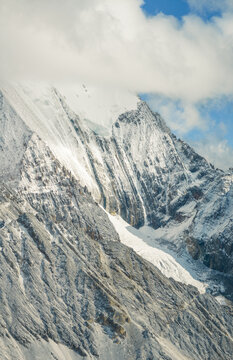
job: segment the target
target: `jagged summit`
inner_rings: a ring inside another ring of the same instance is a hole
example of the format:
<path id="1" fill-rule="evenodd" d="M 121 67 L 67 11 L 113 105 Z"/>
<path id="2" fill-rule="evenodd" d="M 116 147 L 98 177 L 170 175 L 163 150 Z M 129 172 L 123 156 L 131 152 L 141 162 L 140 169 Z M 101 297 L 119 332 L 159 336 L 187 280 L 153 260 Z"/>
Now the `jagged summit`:
<path id="1" fill-rule="evenodd" d="M 168 253 L 170 249 L 178 252 L 177 258 L 188 251 L 192 256 L 218 272 L 213 272 L 219 282 L 215 295 L 222 294 L 230 298 L 230 293 L 222 289 L 220 280 L 231 282 L 233 269 L 232 242 L 232 173 L 217 170 L 185 143 L 174 136 L 159 115 L 152 112 L 144 102 L 119 105 L 116 118 L 109 120 L 108 127 L 111 131 L 106 136 L 88 125 L 96 123 L 94 118 L 87 119 L 68 100 L 67 94 L 60 88 L 39 85 L 34 89 L 11 85 L 4 87 L 0 96 L 0 158 L 1 164 L 0 199 L 0 301 L 2 305 L 0 315 L 0 359 L 28 360 L 33 358 L 55 360 L 71 359 L 75 360 L 86 359 L 155 359 L 230 360 L 233 349 L 232 334 L 232 315 L 229 307 L 219 305 L 212 295 L 205 294 L 206 284 L 202 283 L 183 270 L 182 265 L 162 250 L 156 251 L 156 246 L 165 244 Z M 199 271 L 206 271 L 203 263 Z"/>
<path id="2" fill-rule="evenodd" d="M 145 122 L 145 126 L 149 128 L 154 125 L 158 128 L 164 132 L 171 134 L 170 130 L 167 126 L 165 122 L 159 114 L 160 113 L 156 113 L 152 112 L 148 105 L 145 101 L 141 100 L 140 100 L 137 105 L 137 109 L 133 110 L 127 111 L 119 115 L 118 120 L 112 124 L 116 127 L 120 127 L 118 126 L 120 122 L 124 123 L 125 122 L 139 124 L 139 125 L 144 122 Z"/>
<path id="3" fill-rule="evenodd" d="M 86 186 L 96 201 L 102 205 L 109 213 L 118 213 L 131 225 L 138 227 L 148 224 L 158 231 L 158 236 L 178 249 L 185 246 L 195 258 L 200 258 L 209 266 L 221 271 L 225 269 L 232 272 L 232 259 L 230 239 L 221 244 L 223 250 L 220 261 L 216 261 L 216 246 L 210 247 L 210 244 L 219 241 L 220 234 L 218 228 L 221 227 L 221 233 L 231 234 L 231 222 L 229 218 L 233 211 L 230 194 L 232 187 L 232 178 L 221 171 L 217 170 L 183 141 L 176 139 L 159 115 L 151 111 L 145 102 L 137 102 L 137 109 L 130 110 L 121 114 L 112 126 L 111 136 L 105 137 L 90 130 L 84 120 L 70 108 L 60 90 L 46 86 L 41 86 L 34 89 L 18 85 L 4 88 L 1 102 L 7 105 L 1 111 L 3 118 L 8 116 L 10 126 L 14 127 L 17 121 L 17 131 L 21 131 L 23 137 L 34 131 L 47 145 L 52 151 L 56 158 L 79 180 L 82 185 Z M 230 199 L 225 202 L 228 221 L 223 219 L 226 211 L 221 211 L 216 218 L 217 223 L 212 221 L 208 222 L 209 229 L 206 233 L 206 222 L 203 217 L 198 215 L 203 213 L 202 205 L 209 201 L 209 218 L 216 212 L 216 208 L 222 187 L 226 189 L 224 199 Z M 7 141 L 12 137 L 11 151 L 17 151 L 18 162 L 23 151 L 16 142 L 16 137 L 24 150 L 23 145 L 26 141 L 13 131 Z M 203 231 L 208 235 L 203 238 Z M 200 238 L 204 239 L 200 244 Z"/>

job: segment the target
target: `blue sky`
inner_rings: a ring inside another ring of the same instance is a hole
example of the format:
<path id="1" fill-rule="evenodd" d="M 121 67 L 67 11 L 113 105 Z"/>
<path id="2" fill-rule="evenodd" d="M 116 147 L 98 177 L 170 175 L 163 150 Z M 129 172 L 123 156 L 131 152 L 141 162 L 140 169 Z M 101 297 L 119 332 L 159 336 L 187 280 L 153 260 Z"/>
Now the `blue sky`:
<path id="1" fill-rule="evenodd" d="M 146 14 L 151 15 L 156 15 L 157 13 L 162 12 L 167 15 L 173 15 L 179 18 L 180 18 L 188 13 L 190 9 L 186 1 L 180 0 L 157 0 L 159 1 L 153 0 L 147 0 L 149 1 L 145 1 L 145 3 L 142 7 Z"/>
<path id="2" fill-rule="evenodd" d="M 156 15 L 160 12 L 162 12 L 167 15 L 172 15 L 178 18 L 178 19 L 182 19 L 182 17 L 191 13 L 193 13 L 197 14 L 197 12 L 190 8 L 189 3 L 185 0 L 144 0 L 144 4 L 142 7 L 146 14 L 150 16 Z M 220 11 L 211 9 L 210 10 L 206 9 L 205 10 L 201 12 L 203 13 L 198 12 L 198 15 L 202 15 L 200 16 L 206 21 L 210 20 L 212 16 L 221 15 Z"/>
<path id="3" fill-rule="evenodd" d="M 162 111 L 161 103 L 167 107 L 171 106 L 168 98 L 161 99 L 161 95 L 151 94 L 142 94 L 142 98 L 148 102 L 153 109 L 162 113 L 169 125 L 176 134 L 186 140 L 204 155 L 209 155 L 210 161 L 216 162 L 216 166 L 221 167 L 224 161 L 224 150 L 226 153 L 226 167 L 230 166 L 232 158 L 232 167 L 233 165 L 233 97 L 222 96 L 215 98 L 211 98 L 200 101 L 196 104 L 196 108 L 205 126 L 202 128 L 198 126 L 186 131 L 181 131 L 179 127 L 174 126 L 172 113 L 170 120 L 167 111 Z M 221 17 L 221 11 L 213 6 L 210 8 L 206 7 L 203 9 L 196 9 L 189 6 L 188 1 L 182 0 L 145 0 L 142 9 L 149 18 L 160 13 L 167 15 L 172 15 L 182 23 L 182 18 L 187 15 L 194 15 L 199 17 L 206 23 L 211 22 L 214 17 Z M 182 108 L 182 104 L 171 99 L 173 114 L 179 112 Z M 222 154 L 218 154 L 218 146 L 220 153 L 222 150 Z M 176 107 L 178 111 L 174 108 Z"/>

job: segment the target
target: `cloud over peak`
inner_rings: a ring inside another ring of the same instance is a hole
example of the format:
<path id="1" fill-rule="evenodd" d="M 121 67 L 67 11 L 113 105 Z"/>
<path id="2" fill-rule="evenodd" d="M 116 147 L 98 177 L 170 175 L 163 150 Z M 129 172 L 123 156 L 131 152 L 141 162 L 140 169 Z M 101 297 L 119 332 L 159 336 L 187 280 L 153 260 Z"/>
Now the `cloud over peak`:
<path id="1" fill-rule="evenodd" d="M 233 95 L 233 0 L 187 0 L 193 12 L 179 20 L 172 16 L 167 16 L 161 13 L 154 16 L 146 16 L 141 7 L 144 1 L 139 0 L 16 0 L 0 0 L 0 80 L 42 80 L 52 82 L 84 82 L 126 89 L 134 92 L 157 94 L 151 101 L 153 108 L 161 112 L 173 130 L 183 134 L 195 128 L 205 129 L 209 122 L 201 116 L 198 110 L 198 104 L 211 98 Z M 216 16 L 206 21 L 196 14 L 205 11 L 221 12 L 221 16 Z M 225 142 L 221 148 L 225 150 Z"/>
<path id="2" fill-rule="evenodd" d="M 145 16 L 140 6 L 143 2 L 136 0 L 76 0 L 58 1 L 16 0 L 0 0 L 0 48 L 1 76 L 12 77 L 40 77 L 55 79 L 73 79 L 88 78 L 89 81 L 115 84 L 139 92 L 155 92 L 169 97 L 182 99 L 193 102 L 220 94 L 233 94 L 233 21 L 231 12 L 206 23 L 200 18 L 192 15 L 184 17 L 182 23 L 171 16 L 166 16 L 162 14 L 149 18 Z"/>

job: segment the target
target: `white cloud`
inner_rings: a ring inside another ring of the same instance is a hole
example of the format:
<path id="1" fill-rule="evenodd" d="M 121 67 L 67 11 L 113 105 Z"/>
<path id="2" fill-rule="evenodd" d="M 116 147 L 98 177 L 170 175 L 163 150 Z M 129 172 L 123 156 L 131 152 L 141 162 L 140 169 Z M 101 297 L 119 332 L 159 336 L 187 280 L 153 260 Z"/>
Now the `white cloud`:
<path id="1" fill-rule="evenodd" d="M 151 109 L 155 111 L 160 113 L 170 128 L 174 131 L 180 136 L 185 134 L 195 128 L 205 130 L 208 124 L 208 120 L 202 118 L 196 106 L 189 102 L 179 101 L 170 99 L 163 96 L 152 95 L 147 98 L 147 101 Z"/>
<path id="2" fill-rule="evenodd" d="M 184 18 L 183 23 L 179 23 L 175 18 L 162 15 L 158 15 L 150 18 L 146 17 L 140 7 L 141 1 L 135 0 L 68 0 L 64 1 L 58 0 L 0 0 L 0 49 L 1 76 L 12 77 L 20 76 L 68 79 L 74 79 L 86 78 L 94 82 L 107 82 L 141 92 L 155 92 L 172 98 L 176 98 L 193 103 L 202 99 L 220 94 L 233 94 L 233 15 L 227 14 L 208 23 L 204 23 L 199 17 L 189 16 Z"/>
<path id="3" fill-rule="evenodd" d="M 225 138 L 228 132 L 226 124 L 222 121 L 217 123 L 207 115 L 208 113 L 206 109 L 205 116 L 200 114 L 198 107 L 193 104 L 180 101 L 175 101 L 171 99 L 154 95 L 147 97 L 147 101 L 152 110 L 159 112 L 166 121 L 169 127 L 180 137 L 185 137 L 190 145 L 191 144 L 197 152 L 217 167 L 223 169 L 228 169 L 229 167 L 233 167 L 233 149 Z M 227 103 L 226 100 L 231 101 L 231 99 L 223 99 L 217 98 L 209 104 L 207 103 L 202 104 L 211 111 L 217 110 L 221 111 Z M 198 133 L 202 140 L 196 141 L 192 141 L 192 136 L 190 132 L 195 129 L 199 129 Z"/>
<path id="4" fill-rule="evenodd" d="M 153 17 L 146 17 L 141 8 L 142 0 L 10 0 L 0 0 L 0 79 L 25 79 L 52 81 L 85 81 L 89 83 L 108 84 L 137 92 L 154 93 L 172 101 L 170 105 L 160 103 L 159 109 L 172 128 L 184 133 L 195 127 L 203 128 L 208 125 L 198 112 L 196 104 L 201 101 L 223 95 L 233 95 L 233 14 L 231 10 L 232 0 L 187 0 L 192 8 L 201 11 L 210 8 L 223 11 L 222 17 L 216 17 L 205 23 L 200 17 L 192 15 L 185 16 L 181 22 L 173 17 L 160 14 Z"/>
<path id="5" fill-rule="evenodd" d="M 233 149 L 228 143 L 226 139 L 221 139 L 216 135 L 211 135 L 200 141 L 192 144 L 198 153 L 204 157 L 210 162 L 220 169 L 227 169 L 231 167 L 233 167 Z"/>

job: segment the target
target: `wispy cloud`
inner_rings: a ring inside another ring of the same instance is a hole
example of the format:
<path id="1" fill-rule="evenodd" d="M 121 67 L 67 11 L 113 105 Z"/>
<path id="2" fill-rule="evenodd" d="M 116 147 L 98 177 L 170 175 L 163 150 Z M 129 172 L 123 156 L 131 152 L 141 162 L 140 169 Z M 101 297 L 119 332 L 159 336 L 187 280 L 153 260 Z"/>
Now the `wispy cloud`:
<path id="1" fill-rule="evenodd" d="M 233 1 L 231 0 L 187 0 L 188 3 L 191 8 L 192 9 L 201 13 L 201 12 L 210 11 L 219 11 L 224 12 L 229 11 L 233 9 Z"/>
<path id="2" fill-rule="evenodd" d="M 210 162 L 220 169 L 227 169 L 231 167 L 233 167 L 233 149 L 229 144 L 227 140 L 221 138 L 217 135 L 212 134 L 197 142 L 191 142 L 191 143 L 198 153 L 204 157 Z"/>
<path id="3" fill-rule="evenodd" d="M 150 106 L 153 111 L 159 112 L 166 121 L 169 127 L 179 135 L 181 136 L 196 128 L 206 130 L 208 123 L 207 118 L 203 119 L 198 109 L 195 105 L 190 102 L 179 100 L 175 100 L 159 95 L 151 94 L 146 97 L 146 100 Z"/>
<path id="4" fill-rule="evenodd" d="M 227 115 L 223 113 L 231 103 L 232 105 L 232 98 L 216 98 L 210 101 L 206 101 L 197 104 L 187 103 L 152 94 L 146 96 L 146 100 L 149 104 L 152 110 L 159 112 L 164 118 L 169 126 L 178 136 L 186 139 L 195 149 L 199 153 L 216 166 L 222 169 L 228 169 L 229 167 L 233 167 L 233 149 L 226 138 L 229 130 L 223 118 Z M 218 119 L 218 120 L 211 118 L 210 113 L 214 113 L 218 114 L 222 114 L 222 120 Z"/>

